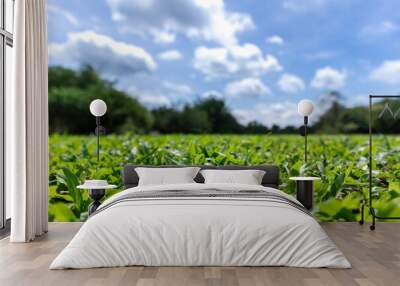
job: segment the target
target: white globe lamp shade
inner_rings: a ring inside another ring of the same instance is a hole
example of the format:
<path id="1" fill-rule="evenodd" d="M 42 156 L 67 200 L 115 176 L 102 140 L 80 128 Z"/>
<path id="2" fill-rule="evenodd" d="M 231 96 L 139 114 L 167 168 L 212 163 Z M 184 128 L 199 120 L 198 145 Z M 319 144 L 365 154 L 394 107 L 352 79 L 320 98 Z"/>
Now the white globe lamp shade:
<path id="1" fill-rule="evenodd" d="M 314 109 L 314 106 L 311 100 L 303 99 L 298 104 L 298 113 L 303 116 L 305 117 L 311 115 Z"/>
<path id="2" fill-rule="evenodd" d="M 90 111 L 93 116 L 99 117 L 103 116 L 106 112 L 107 111 L 107 107 L 106 103 L 102 100 L 98 99 L 94 99 L 90 104 Z"/>

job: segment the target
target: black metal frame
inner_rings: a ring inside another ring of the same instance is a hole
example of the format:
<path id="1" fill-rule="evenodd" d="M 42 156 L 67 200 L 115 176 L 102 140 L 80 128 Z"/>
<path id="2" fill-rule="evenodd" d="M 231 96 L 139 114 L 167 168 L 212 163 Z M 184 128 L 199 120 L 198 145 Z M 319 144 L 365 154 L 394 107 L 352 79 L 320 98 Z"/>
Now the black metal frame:
<path id="1" fill-rule="evenodd" d="M 6 84 L 5 80 L 6 70 L 6 46 L 13 47 L 13 34 L 6 30 L 6 9 L 5 0 L 0 0 L 1 11 L 0 32 L 0 57 L 1 61 L 0 72 L 0 137 L 0 202 L 1 206 L 0 225 L 1 234 L 3 235 L 10 231 L 10 219 L 6 220 L 6 200 L 5 181 L 5 177 L 4 173 L 5 169 L 5 157 L 4 159 L 5 151 L 5 138 L 4 134 L 5 126 L 5 114 L 4 110 L 5 106 L 5 100 Z M 13 0 L 14 4 L 16 2 Z"/>
<path id="2" fill-rule="evenodd" d="M 400 219 L 400 217 L 390 217 L 380 216 L 376 215 L 376 211 L 373 206 L 372 191 L 372 142 L 373 144 L 372 137 L 372 100 L 375 98 L 396 98 L 400 99 L 400 95 L 369 95 L 369 165 L 369 197 L 368 201 L 369 205 L 369 211 L 372 217 L 372 223 L 370 226 L 370 230 L 375 230 L 376 219 L 385 220 L 396 220 Z M 364 224 L 364 212 L 365 202 L 363 202 L 361 206 L 361 218 L 359 222 L 360 224 Z"/>

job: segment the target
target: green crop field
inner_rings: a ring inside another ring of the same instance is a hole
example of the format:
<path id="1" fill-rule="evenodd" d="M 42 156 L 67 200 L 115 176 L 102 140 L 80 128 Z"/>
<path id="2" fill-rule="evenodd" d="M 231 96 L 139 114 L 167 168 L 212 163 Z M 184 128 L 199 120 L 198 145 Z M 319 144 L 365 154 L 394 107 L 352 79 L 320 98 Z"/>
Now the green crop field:
<path id="1" fill-rule="evenodd" d="M 96 141 L 94 136 L 51 135 L 49 145 L 50 152 L 49 173 L 49 221 L 78 221 L 87 219 L 87 207 L 90 202 L 86 192 L 76 189 L 76 185 L 88 178 L 104 179 L 121 187 L 121 170 L 126 163 L 153 165 L 175 164 L 180 165 L 205 164 L 220 165 L 246 165 L 275 164 L 279 166 L 281 171 L 281 182 L 280 189 L 290 194 L 295 194 L 295 184 L 287 178 L 301 174 L 318 176 L 323 179 L 315 184 L 315 201 L 314 214 L 320 221 L 355 221 L 359 219 L 359 202 L 368 198 L 368 137 L 363 135 L 309 136 L 309 165 L 303 165 L 303 138 L 299 136 L 285 135 L 242 136 L 238 135 L 155 135 L 139 136 L 126 134 L 118 136 L 111 135 L 101 138 L 101 159 L 98 167 L 95 153 Z M 379 214 L 385 216 L 400 216 L 400 167 L 399 156 L 400 138 L 392 136 L 375 137 L 374 156 L 373 193 L 376 199 L 375 204 Z M 108 196 L 121 190 L 121 188 L 107 193 Z"/>

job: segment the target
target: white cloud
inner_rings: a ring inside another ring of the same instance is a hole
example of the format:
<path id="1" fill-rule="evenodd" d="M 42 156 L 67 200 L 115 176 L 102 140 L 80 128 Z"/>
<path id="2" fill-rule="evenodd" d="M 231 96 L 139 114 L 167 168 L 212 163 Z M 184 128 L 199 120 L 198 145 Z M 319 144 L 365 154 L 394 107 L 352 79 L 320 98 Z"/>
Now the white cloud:
<path id="1" fill-rule="evenodd" d="M 170 97 L 165 94 L 167 93 L 157 88 L 151 87 L 142 87 L 136 84 L 128 87 L 128 93 L 133 95 L 143 104 L 151 108 L 153 108 L 163 106 L 171 106 L 171 99 Z"/>
<path id="2" fill-rule="evenodd" d="M 269 127 L 275 124 L 282 127 L 291 125 L 292 126 L 301 126 L 303 123 L 303 118 L 298 112 L 297 106 L 299 102 L 285 101 L 279 101 L 281 102 L 265 103 L 260 103 L 255 105 L 248 109 L 241 108 L 233 109 L 233 112 L 236 117 L 242 124 L 246 124 L 252 121 L 257 121 Z M 323 103 L 316 101 L 318 102 L 314 102 L 315 109 L 310 118 L 310 123 L 312 124 L 318 120 L 319 118 L 326 110 Z"/>
<path id="3" fill-rule="evenodd" d="M 139 101 L 143 103 L 144 105 L 152 107 L 166 106 L 170 106 L 172 104 L 171 103 L 170 99 L 166 96 L 155 94 L 144 94 L 139 97 Z"/>
<path id="4" fill-rule="evenodd" d="M 176 35 L 172 33 L 164 31 L 154 31 L 152 34 L 154 42 L 156 43 L 165 44 L 169 44 L 174 42 L 176 38 Z"/>
<path id="5" fill-rule="evenodd" d="M 283 3 L 283 7 L 294 12 L 306 12 L 318 10 L 326 5 L 328 1 L 326 0 L 284 0 Z"/>
<path id="6" fill-rule="evenodd" d="M 79 21 L 78 20 L 72 13 L 68 11 L 63 8 L 53 4 L 47 4 L 46 8 L 48 13 L 49 12 L 52 13 L 57 16 L 58 15 L 60 15 L 66 18 L 67 21 L 71 24 L 75 26 L 79 25 Z"/>
<path id="7" fill-rule="evenodd" d="M 287 93 L 296 93 L 301 91 L 305 89 L 305 85 L 303 80 L 299 77 L 291 74 L 286 74 L 285 72 L 280 78 L 278 82 L 278 85 L 281 90 Z"/>
<path id="8" fill-rule="evenodd" d="M 224 78 L 235 76 L 259 76 L 270 71 L 280 71 L 282 68 L 277 59 L 271 55 L 264 56 L 259 48 L 253 44 L 247 43 L 241 46 L 233 46 L 228 48 L 222 47 L 217 48 L 199 47 L 195 50 L 194 59 L 194 68 L 200 71 L 210 79 L 215 78 Z"/>
<path id="9" fill-rule="evenodd" d="M 389 61 L 384 61 L 382 64 L 372 71 L 369 75 L 370 79 L 382 82 L 388 84 L 400 84 L 400 60 L 387 60 Z"/>
<path id="10" fill-rule="evenodd" d="M 192 89 L 190 86 L 183 84 L 174 83 L 169 81 L 164 81 L 163 84 L 163 86 L 174 93 L 176 93 L 179 95 L 189 95 L 193 93 Z"/>
<path id="11" fill-rule="evenodd" d="M 315 88 L 326 89 L 338 89 L 344 86 L 347 75 L 345 71 L 341 71 L 334 69 L 329 66 L 326 67 L 322 68 L 321 68 L 316 71 L 314 77 L 311 82 L 311 86 Z"/>
<path id="12" fill-rule="evenodd" d="M 111 10 L 113 20 L 121 24 L 124 30 L 130 32 L 140 34 L 150 34 L 156 42 L 174 42 L 176 34 L 182 34 L 188 37 L 201 39 L 216 42 L 225 46 L 238 44 L 237 33 L 256 28 L 249 14 L 227 11 L 223 0 L 180 0 L 158 1 L 130 0 L 106 0 Z"/>
<path id="13" fill-rule="evenodd" d="M 368 105 L 369 100 L 369 96 L 366 94 L 357 94 L 355 95 L 347 96 L 346 99 L 345 104 L 350 107 L 359 106 L 364 106 Z"/>
<path id="14" fill-rule="evenodd" d="M 177 50 L 167 50 L 169 51 L 165 51 L 159 54 L 159 58 L 162 60 L 169 61 L 174 61 L 182 59 L 182 54 Z"/>
<path id="15" fill-rule="evenodd" d="M 245 79 L 229 83 L 225 88 L 225 94 L 229 96 L 238 97 L 254 97 L 259 96 L 266 95 L 270 93 L 270 89 L 260 80 L 257 78 L 247 78 Z"/>
<path id="16" fill-rule="evenodd" d="M 272 36 L 266 39 L 266 42 L 271 44 L 282 45 L 284 44 L 284 40 L 279 36 L 277 35 L 273 35 L 275 36 Z"/>
<path id="17" fill-rule="evenodd" d="M 300 116 L 297 111 L 297 103 L 287 101 L 285 102 L 266 104 L 257 104 L 254 108 L 248 109 L 234 109 L 233 112 L 235 116 L 242 124 L 246 124 L 252 121 L 257 121 L 269 127 L 275 124 L 281 126 L 281 127 L 290 125 L 295 126 L 300 126 L 303 122 Z"/>
<path id="18" fill-rule="evenodd" d="M 83 32 L 69 33 L 66 43 L 53 43 L 49 45 L 50 60 L 52 64 L 63 64 L 67 66 L 77 67 L 83 64 L 89 64 L 106 76 L 110 76 L 114 77 L 121 76 L 127 76 L 141 72 L 150 72 L 156 69 L 157 66 L 151 55 L 142 48 L 122 42 L 116 41 L 110 37 L 96 33 L 92 31 L 85 31 Z"/>
<path id="19" fill-rule="evenodd" d="M 223 94 L 218 91 L 214 90 L 210 90 L 203 92 L 201 96 L 204 98 L 215 98 L 220 99 L 224 98 Z"/>
<path id="20" fill-rule="evenodd" d="M 388 34 L 395 32 L 399 30 L 399 26 L 391 21 L 387 20 L 384 20 L 383 22 L 370 24 L 366 26 L 362 29 L 360 33 L 361 35 L 362 36 L 366 38 L 380 36 Z"/>

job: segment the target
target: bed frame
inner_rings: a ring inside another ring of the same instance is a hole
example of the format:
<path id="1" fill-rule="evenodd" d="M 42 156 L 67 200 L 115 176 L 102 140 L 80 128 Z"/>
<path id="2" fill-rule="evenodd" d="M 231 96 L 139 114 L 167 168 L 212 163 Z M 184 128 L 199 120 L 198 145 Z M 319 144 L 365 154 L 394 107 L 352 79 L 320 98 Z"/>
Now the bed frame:
<path id="1" fill-rule="evenodd" d="M 278 189 L 279 185 L 279 168 L 274 165 L 243 166 L 217 166 L 201 165 L 197 165 L 202 169 L 206 169 L 229 170 L 252 170 L 256 169 L 258 170 L 262 170 L 266 172 L 262 180 L 262 186 L 270 187 Z M 138 185 L 139 179 L 138 175 L 135 170 L 136 167 L 161 168 L 175 168 L 188 167 L 186 166 L 169 165 L 157 166 L 153 166 L 139 165 L 127 164 L 123 169 L 122 173 L 124 189 L 135 187 Z M 204 183 L 204 179 L 202 175 L 198 173 L 194 180 L 198 183 Z"/>

